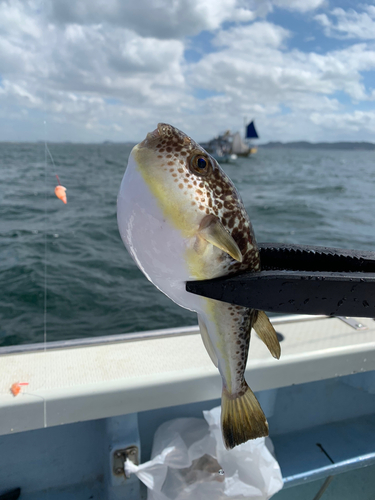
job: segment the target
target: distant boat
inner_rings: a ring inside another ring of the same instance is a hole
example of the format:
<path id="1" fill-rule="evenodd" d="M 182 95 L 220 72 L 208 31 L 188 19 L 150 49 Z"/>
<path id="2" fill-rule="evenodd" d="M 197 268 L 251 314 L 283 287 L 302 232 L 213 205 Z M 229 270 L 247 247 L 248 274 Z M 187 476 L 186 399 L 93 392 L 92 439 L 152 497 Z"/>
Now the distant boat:
<path id="1" fill-rule="evenodd" d="M 254 121 L 252 121 L 247 125 L 246 130 L 245 139 L 249 140 L 254 139 L 258 139 L 259 137 L 255 127 Z M 254 154 L 257 152 L 257 148 L 249 144 L 249 148 L 250 148 L 249 154 Z"/>
<path id="2" fill-rule="evenodd" d="M 254 121 L 252 121 L 247 125 L 246 130 L 246 139 L 250 139 L 259 138 L 257 131 L 256 132 Z"/>
<path id="3" fill-rule="evenodd" d="M 226 163 L 235 162 L 238 156 L 246 157 L 257 152 L 257 148 L 252 147 L 243 140 L 240 133 L 236 132 L 232 134 L 228 129 L 225 133 L 218 136 L 208 142 L 202 145 L 207 151 L 210 154 L 219 162 Z M 259 137 L 255 128 L 254 121 L 251 121 L 246 127 L 245 139 L 253 139 Z"/>
<path id="4" fill-rule="evenodd" d="M 238 156 L 232 152 L 232 135 L 229 129 L 226 132 L 212 139 L 208 143 L 201 144 L 208 153 L 215 158 L 218 162 L 225 163 L 235 162 Z"/>
<path id="5" fill-rule="evenodd" d="M 257 152 L 257 148 L 253 147 L 249 144 L 244 141 L 241 136 L 239 132 L 237 132 L 233 135 L 232 146 L 232 152 L 240 156 L 248 156 Z M 245 141 L 251 139 L 259 138 L 257 131 L 256 132 L 254 121 L 252 121 L 246 126 L 245 137 Z"/>

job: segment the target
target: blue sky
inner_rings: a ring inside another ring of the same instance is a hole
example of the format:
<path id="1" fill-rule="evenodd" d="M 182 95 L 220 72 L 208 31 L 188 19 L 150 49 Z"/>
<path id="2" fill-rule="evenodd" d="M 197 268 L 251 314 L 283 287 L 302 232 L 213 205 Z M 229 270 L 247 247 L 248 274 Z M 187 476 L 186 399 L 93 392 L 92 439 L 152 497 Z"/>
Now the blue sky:
<path id="1" fill-rule="evenodd" d="M 374 142 L 375 124 L 375 3 L 325 0 L 172 0 L 125 2 L 118 0 L 78 0 L 72 3 L 61 0 L 0 0 L 0 141 L 34 141 L 46 138 L 52 141 L 99 142 L 104 140 L 123 141 L 139 141 L 159 122 L 171 123 L 185 131 L 197 140 L 206 140 L 225 129 L 241 130 L 244 118 L 255 119 L 261 142 L 302 140 L 319 141 L 361 140 Z"/>

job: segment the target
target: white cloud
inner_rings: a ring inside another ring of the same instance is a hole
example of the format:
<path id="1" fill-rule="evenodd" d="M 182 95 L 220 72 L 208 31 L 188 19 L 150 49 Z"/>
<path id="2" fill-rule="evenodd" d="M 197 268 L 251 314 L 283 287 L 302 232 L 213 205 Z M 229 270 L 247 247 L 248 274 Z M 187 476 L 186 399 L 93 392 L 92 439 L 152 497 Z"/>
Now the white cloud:
<path id="1" fill-rule="evenodd" d="M 279 26 L 266 22 L 257 22 L 250 25 L 236 27 L 225 31 L 220 31 L 216 36 L 213 42 L 215 46 L 221 46 L 230 47 L 234 50 L 238 50 L 242 53 L 246 53 L 255 50 L 260 47 L 263 49 L 267 47 L 276 48 L 281 47 L 285 39 L 287 39 L 290 35 L 289 31 Z"/>
<path id="2" fill-rule="evenodd" d="M 1 21 L 0 26 L 0 34 L 14 41 L 23 42 L 18 35 L 23 34 L 26 42 L 31 38 L 40 38 L 42 34 L 37 17 L 35 17 L 37 10 L 36 5 L 31 2 L 22 2 L 19 0 L 6 1 L 2 0 L 0 3 L 0 17 Z"/>
<path id="3" fill-rule="evenodd" d="M 244 22 L 252 20 L 254 15 L 247 5 L 238 5 L 237 0 L 159 0 L 155 1 L 145 0 L 128 1 L 116 0 L 108 1 L 98 0 L 70 2 L 63 0 L 50 0 L 48 7 L 53 22 L 60 23 L 94 24 L 109 23 L 133 30 L 145 37 L 152 37 L 165 39 L 170 38 L 180 38 L 195 35 L 204 30 L 213 30 L 219 28 L 224 21 L 239 21 Z"/>
<path id="4" fill-rule="evenodd" d="M 311 118 L 312 122 L 319 126 L 324 126 L 325 128 L 329 128 L 337 130 L 343 130 L 346 132 L 350 131 L 352 132 L 367 131 L 371 133 L 375 133 L 375 110 L 365 111 L 361 111 L 357 110 L 351 113 L 312 113 Z"/>
<path id="5" fill-rule="evenodd" d="M 375 6 L 358 4 L 361 9 L 362 7 L 362 12 L 358 12 L 353 9 L 345 10 L 341 8 L 335 8 L 330 13 L 330 17 L 323 13 L 315 16 L 315 18 L 324 28 L 327 36 L 342 38 L 375 39 Z"/>
<path id="6" fill-rule="evenodd" d="M 74 24 L 66 25 L 53 25 L 40 15 L 35 31 L 44 34 L 27 41 L 20 33 L 15 39 L 4 37 L 0 39 L 0 66 L 3 79 L 11 78 L 15 85 L 20 79 L 27 81 L 28 93 L 39 99 L 47 90 L 47 106 L 55 99 L 61 103 L 62 92 L 72 92 L 129 99 L 135 105 L 156 99 L 158 92 L 171 90 L 173 94 L 176 87 L 184 88 L 184 78 L 182 67 L 184 44 L 178 40 L 164 40 L 147 37 L 142 37 L 133 31 L 115 26 L 110 27 L 100 24 L 91 26 Z M 8 23 L 14 10 L 12 5 L 2 3 L 3 12 L 6 4 L 9 8 L 5 17 Z M 28 14 L 24 11 L 17 13 L 17 22 Z M 5 87 L 3 93 L 9 91 L 9 95 L 17 95 Z"/>
<path id="7" fill-rule="evenodd" d="M 225 128 L 240 129 L 244 116 L 257 118 L 263 139 L 285 140 L 294 138 L 318 140 L 334 132 L 321 117 L 343 116 L 345 109 L 338 99 L 337 92 L 344 92 L 354 101 L 368 101 L 375 98 L 375 91 L 367 90 L 362 81 L 362 71 L 375 70 L 375 50 L 365 42 L 323 54 L 287 48 L 294 37 L 289 30 L 258 18 L 266 16 L 273 6 L 302 11 L 312 10 L 323 5 L 320 0 L 260 2 L 256 0 L 168 0 L 125 2 L 118 0 L 99 0 L 70 2 L 46 0 L 12 1 L 0 0 L 0 116 L 2 121 L 11 119 L 28 124 L 30 137 L 39 139 L 32 118 L 40 125 L 45 115 L 54 140 L 138 140 L 159 121 L 171 122 L 190 133 L 197 139 L 207 139 Z M 210 48 L 197 63 L 185 60 L 185 51 L 193 42 L 187 38 L 204 30 L 211 31 Z M 330 17 L 320 15 L 320 22 L 330 26 Z M 372 15 L 370 7 L 366 8 L 365 13 Z"/>
<path id="8" fill-rule="evenodd" d="M 273 4 L 281 8 L 303 12 L 308 12 L 306 11 L 314 10 L 324 5 L 327 2 L 324 0 L 273 0 Z"/>
<path id="9" fill-rule="evenodd" d="M 362 100 L 369 98 L 361 79 L 361 71 L 375 69 L 375 50 L 371 50 L 361 43 L 345 49 L 324 54 L 306 53 L 295 50 L 288 52 L 283 49 L 284 42 L 291 35 L 288 31 L 270 23 L 258 22 L 251 25 L 236 28 L 218 34 L 213 43 L 225 47 L 218 52 L 209 54 L 191 68 L 190 79 L 194 85 L 234 96 L 240 92 L 244 102 L 251 101 L 271 103 L 285 103 L 294 107 L 299 101 L 304 101 L 304 107 L 311 96 L 321 95 L 331 95 L 338 91 L 344 91 L 354 99 Z M 316 106 L 315 98 L 312 106 Z"/>
<path id="10" fill-rule="evenodd" d="M 183 62 L 184 45 L 182 41 L 143 37 L 133 31 L 116 26 L 103 25 L 53 24 L 42 16 L 33 16 L 36 36 L 25 35 L 18 23 L 29 15 L 24 5 L 19 7 L 13 33 L 9 36 L 0 37 L 0 115 L 2 120 L 7 120 L 12 116 L 22 120 L 22 115 L 15 113 L 17 109 L 41 110 L 42 114 L 38 117 L 39 137 L 33 137 L 35 127 L 29 127 L 31 136 L 36 139 L 43 137 L 42 115 L 46 118 L 52 129 L 54 123 L 65 124 L 72 135 L 72 140 L 89 140 L 86 130 L 91 130 L 91 141 L 115 134 L 117 140 L 136 138 L 144 134 L 149 119 L 155 122 L 162 113 L 170 118 L 173 112 L 178 113 L 189 100 L 186 90 Z M 9 7 L 5 19 L 10 23 L 14 5 L 2 3 L 1 8 Z M 18 130 L 17 126 L 8 128 L 7 133 Z M 54 140 L 70 139 L 59 135 Z M 115 98 L 117 105 L 111 105 L 110 100 Z"/>
<path id="11" fill-rule="evenodd" d="M 27 82 L 12 83 L 11 81 L 7 80 L 3 80 L 2 84 L 0 88 L 0 94 L 9 98 L 16 98 L 17 102 L 29 108 L 40 107 L 43 103 L 41 99 L 31 93 L 27 89 L 28 85 Z"/>
<path id="12" fill-rule="evenodd" d="M 239 116 L 257 116 L 264 124 L 267 131 L 274 130 L 286 141 L 291 131 L 300 138 L 310 138 L 314 136 L 317 123 L 311 117 L 313 112 L 319 112 L 323 116 L 327 113 L 336 113 L 338 117 L 345 110 L 336 96 L 336 92 L 345 92 L 354 100 L 360 101 L 373 99 L 373 93 L 367 91 L 362 81 L 361 71 L 375 70 L 375 50 L 369 48 L 364 44 L 355 44 L 345 49 L 329 52 L 325 54 L 307 53 L 296 50 L 288 51 L 285 46 L 291 33 L 284 29 L 267 22 L 258 22 L 247 26 L 235 27 L 227 31 L 218 33 L 213 42 L 222 50 L 207 55 L 190 68 L 188 80 L 192 85 L 214 91 L 225 96 L 220 102 L 216 97 L 208 99 L 221 111 L 219 120 L 224 126 L 225 118 L 232 125 Z M 319 139 L 335 132 L 322 120 L 315 139 Z M 279 123 L 290 125 L 275 130 L 275 114 Z M 285 106 L 290 111 L 284 113 Z"/>

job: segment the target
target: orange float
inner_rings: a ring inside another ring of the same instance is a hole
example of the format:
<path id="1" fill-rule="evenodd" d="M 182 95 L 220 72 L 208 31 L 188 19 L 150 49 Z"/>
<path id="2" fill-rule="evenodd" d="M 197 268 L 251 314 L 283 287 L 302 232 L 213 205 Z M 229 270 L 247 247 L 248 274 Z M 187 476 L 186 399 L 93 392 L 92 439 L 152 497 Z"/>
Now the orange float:
<path id="1" fill-rule="evenodd" d="M 60 185 L 59 185 L 55 187 L 55 195 L 56 195 L 58 199 L 62 200 L 66 205 L 67 202 L 66 189 L 64 186 Z"/>
<path id="2" fill-rule="evenodd" d="M 14 396 L 16 396 L 20 393 L 22 386 L 25 386 L 29 384 L 25 382 L 24 383 L 20 382 L 22 383 L 16 382 L 18 383 L 13 383 L 10 390 Z"/>

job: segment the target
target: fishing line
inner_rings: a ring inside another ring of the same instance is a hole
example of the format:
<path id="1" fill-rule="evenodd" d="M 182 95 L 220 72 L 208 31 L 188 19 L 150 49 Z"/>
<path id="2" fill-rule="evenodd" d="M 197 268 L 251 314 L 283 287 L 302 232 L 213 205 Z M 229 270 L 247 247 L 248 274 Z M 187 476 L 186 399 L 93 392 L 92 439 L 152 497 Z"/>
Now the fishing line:
<path id="1" fill-rule="evenodd" d="M 55 166 L 52 156 L 47 145 L 47 131 L 46 127 L 47 121 L 46 98 L 46 85 L 43 85 L 44 128 L 44 190 L 45 194 L 44 201 L 44 272 L 44 315 L 43 319 L 44 335 L 44 346 L 45 368 L 45 380 L 48 380 L 47 347 L 47 151 L 49 154 L 53 164 Z M 42 396 L 43 402 L 43 420 L 44 428 L 47 428 L 47 400 Z M 46 464 L 50 463 L 50 459 L 48 451 L 48 447 L 45 448 L 45 456 Z M 44 496 L 46 500 L 50 499 L 49 488 L 47 488 Z M 45 17 L 46 10 L 45 7 L 45 0 L 42 0 L 42 11 Z M 46 38 L 44 38 L 44 42 L 46 42 Z"/>
<path id="2" fill-rule="evenodd" d="M 44 200 L 44 313 L 43 317 L 44 339 L 44 350 L 45 356 L 47 353 L 47 152 L 48 152 L 53 162 L 52 156 L 48 149 L 46 137 L 46 120 L 44 120 L 44 135 L 45 139 L 44 162 L 45 163 L 44 168 L 44 189 L 45 193 Z M 47 428 L 47 414 L 46 401 L 43 397 L 43 411 L 44 427 Z"/>
<path id="3" fill-rule="evenodd" d="M 60 182 L 59 178 L 57 174 L 56 166 L 52 155 L 48 147 L 46 140 L 45 141 L 45 156 L 47 152 L 51 160 L 53 167 L 54 172 L 59 184 L 60 184 Z M 43 123 L 46 124 L 46 122 Z"/>

